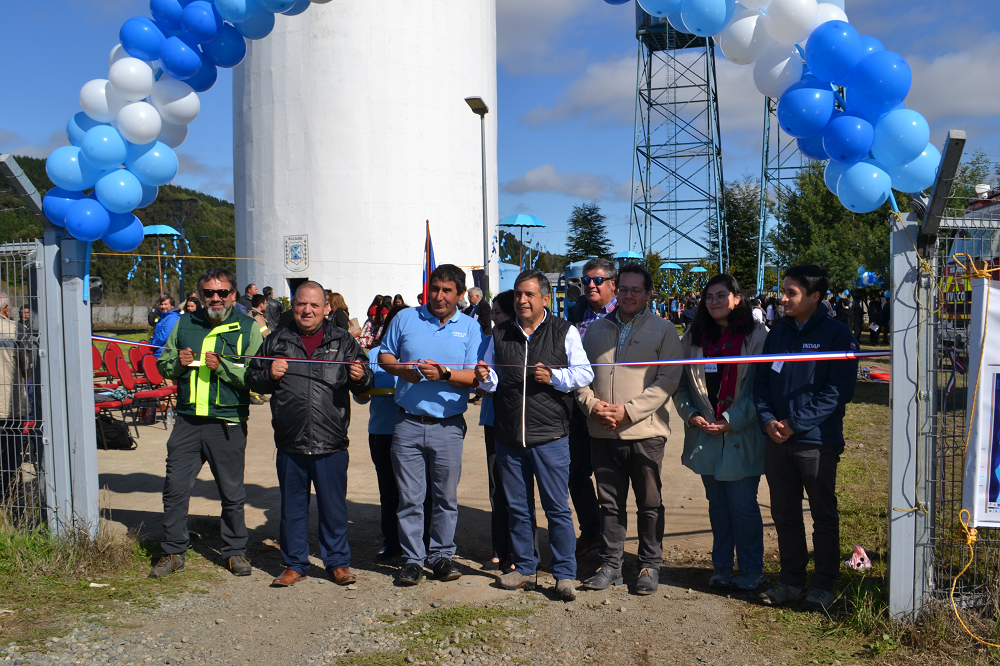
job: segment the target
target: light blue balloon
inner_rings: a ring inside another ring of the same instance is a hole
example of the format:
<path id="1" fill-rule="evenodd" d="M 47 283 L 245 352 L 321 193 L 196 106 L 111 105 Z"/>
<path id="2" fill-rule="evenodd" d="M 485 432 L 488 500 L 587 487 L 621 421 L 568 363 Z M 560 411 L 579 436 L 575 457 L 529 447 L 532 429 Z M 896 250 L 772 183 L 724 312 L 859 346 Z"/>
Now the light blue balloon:
<path id="1" fill-rule="evenodd" d="M 98 126 L 110 126 L 106 123 L 100 123 L 92 119 L 83 112 L 79 112 L 70 118 L 67 124 L 67 134 L 71 144 L 79 147 L 82 143 L 85 133 L 91 129 Z"/>
<path id="2" fill-rule="evenodd" d="M 258 3 L 253 15 L 243 22 L 234 25 L 237 31 L 247 39 L 254 40 L 261 39 L 270 34 L 274 27 L 276 19 L 274 13 L 268 11 Z"/>
<path id="3" fill-rule="evenodd" d="M 91 188 L 103 174 L 103 170 L 97 168 L 92 165 L 82 156 L 81 149 L 75 146 L 63 146 L 52 151 L 46 161 L 46 172 L 50 179 L 57 187 L 70 191 L 80 191 Z"/>
<path id="4" fill-rule="evenodd" d="M 849 165 L 844 163 L 838 162 L 831 160 L 827 165 L 824 172 L 824 181 L 830 192 L 836 196 L 838 195 L 838 185 L 840 177 Z"/>
<path id="5" fill-rule="evenodd" d="M 864 160 L 846 168 L 840 178 L 838 184 L 838 196 L 842 204 L 854 213 L 867 213 L 876 210 L 886 202 L 891 194 L 891 178 L 887 172 L 872 160 Z"/>
<path id="6" fill-rule="evenodd" d="M 668 23 L 677 31 L 684 34 L 694 34 L 686 26 L 683 22 L 681 9 L 680 6 L 677 10 L 670 12 L 667 16 Z"/>
<path id="7" fill-rule="evenodd" d="M 294 16 L 305 12 L 309 7 L 311 3 L 311 0 L 296 0 L 295 4 L 289 9 L 282 13 L 287 16 Z"/>
<path id="8" fill-rule="evenodd" d="M 873 157 L 890 166 L 909 162 L 917 158 L 923 151 L 929 141 L 930 135 L 929 125 L 920 113 L 906 108 L 892 111 L 881 118 L 875 126 L 874 139 L 871 150 Z"/>
<path id="9" fill-rule="evenodd" d="M 214 0 L 215 7 L 221 16 L 233 24 L 237 24 L 247 20 L 254 14 L 258 6 L 257 0 Z"/>
<path id="10" fill-rule="evenodd" d="M 273 13 L 280 13 L 288 10 L 295 4 L 295 0 L 258 0 L 259 5 L 263 6 L 267 10 Z"/>
<path id="11" fill-rule="evenodd" d="M 143 193 L 141 201 L 136 207 L 140 209 L 147 207 L 153 203 L 158 195 L 158 187 L 156 186 L 141 184 Z"/>
<path id="12" fill-rule="evenodd" d="M 116 129 L 108 125 L 101 125 L 93 128 L 87 132 L 80 147 L 83 157 L 91 164 L 99 169 L 104 170 L 114 169 L 123 164 L 127 153 L 127 143 Z"/>
<path id="13" fill-rule="evenodd" d="M 708 37 L 716 34 L 726 27 L 729 6 L 735 3 L 724 0 L 683 0 L 681 11 L 681 18 L 683 23 L 692 33 L 702 37 Z"/>
<path id="14" fill-rule="evenodd" d="M 178 167 L 178 161 L 174 152 L 166 145 L 159 141 L 155 141 L 148 144 L 142 145 L 130 144 L 125 163 L 126 168 L 142 183 L 147 185 L 160 186 L 169 183 L 177 173 Z"/>
<path id="15" fill-rule="evenodd" d="M 61 227 L 65 227 L 65 220 L 68 209 L 72 204 L 81 199 L 86 198 L 82 192 L 68 191 L 57 187 L 49 190 L 45 195 L 43 199 L 43 212 L 46 218 L 54 225 Z"/>
<path id="16" fill-rule="evenodd" d="M 640 7 L 648 13 L 654 16 L 661 17 L 667 17 L 670 13 L 679 12 L 681 8 L 682 0 L 638 0 Z"/>
<path id="17" fill-rule="evenodd" d="M 110 223 L 110 216 L 107 210 L 96 200 L 88 198 L 84 198 L 71 205 L 66 214 L 66 227 L 73 237 L 79 240 L 90 242 L 98 240 L 107 230 Z"/>
<path id="18" fill-rule="evenodd" d="M 143 195 L 142 186 L 137 177 L 125 169 L 112 169 L 99 179 L 95 186 L 95 191 L 98 201 L 109 211 L 115 213 L 126 213 L 135 209 L 141 201 Z"/>
<path id="19" fill-rule="evenodd" d="M 889 174 L 892 178 L 892 187 L 899 191 L 912 194 L 920 192 L 932 186 L 936 179 L 942 156 L 936 147 L 928 143 L 924 150 L 917 158 L 907 163 L 888 167 Z"/>
<path id="20" fill-rule="evenodd" d="M 857 270 L 857 272 L 859 276 L 863 276 L 866 271 L 864 266 L 860 266 Z"/>
<path id="21" fill-rule="evenodd" d="M 111 250 L 119 252 L 131 252 L 140 246 L 144 239 L 144 228 L 140 220 L 132 213 L 117 214 L 113 212 L 110 216 L 110 222 L 108 228 L 100 238 Z"/>

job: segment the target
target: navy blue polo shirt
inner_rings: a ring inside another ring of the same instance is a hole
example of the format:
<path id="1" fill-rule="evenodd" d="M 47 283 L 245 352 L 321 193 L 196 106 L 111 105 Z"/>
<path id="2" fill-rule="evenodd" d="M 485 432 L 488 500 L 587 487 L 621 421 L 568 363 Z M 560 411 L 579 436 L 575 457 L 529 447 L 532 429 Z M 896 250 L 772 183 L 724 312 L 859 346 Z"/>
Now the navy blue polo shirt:
<path id="1" fill-rule="evenodd" d="M 458 311 L 444 325 L 424 306 L 408 308 L 398 313 L 383 336 L 380 352 L 391 354 L 401 362 L 433 361 L 452 370 L 470 369 L 475 367 L 482 338 L 481 327 L 476 320 Z M 409 414 L 445 418 L 464 413 L 467 409 L 469 389 L 456 387 L 444 381 L 431 382 L 424 380 L 417 384 L 412 384 L 400 378 L 396 385 L 395 402 Z"/>

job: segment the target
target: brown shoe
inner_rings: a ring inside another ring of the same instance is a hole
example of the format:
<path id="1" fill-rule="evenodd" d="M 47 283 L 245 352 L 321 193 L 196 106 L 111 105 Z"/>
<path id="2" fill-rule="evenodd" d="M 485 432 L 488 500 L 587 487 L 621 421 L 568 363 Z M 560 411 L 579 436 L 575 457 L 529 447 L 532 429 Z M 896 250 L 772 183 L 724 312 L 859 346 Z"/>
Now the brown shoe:
<path id="1" fill-rule="evenodd" d="M 335 569 L 329 568 L 328 571 L 331 579 L 338 585 L 347 585 L 355 583 L 358 580 L 348 567 L 341 567 Z"/>
<path id="2" fill-rule="evenodd" d="M 300 580 L 305 578 L 306 576 L 298 572 L 291 569 L 285 569 L 279 576 L 272 581 L 271 586 L 274 587 L 288 587 L 293 585 Z"/>

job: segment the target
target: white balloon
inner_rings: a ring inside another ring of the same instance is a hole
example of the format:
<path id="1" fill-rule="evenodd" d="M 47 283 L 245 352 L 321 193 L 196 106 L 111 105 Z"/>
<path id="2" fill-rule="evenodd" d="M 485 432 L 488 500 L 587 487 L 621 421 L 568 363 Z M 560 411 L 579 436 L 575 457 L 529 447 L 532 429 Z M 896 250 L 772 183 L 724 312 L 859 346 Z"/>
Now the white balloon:
<path id="1" fill-rule="evenodd" d="M 818 5 L 818 17 L 817 26 L 823 23 L 830 21 L 837 20 L 849 23 L 848 18 L 844 10 L 835 4 L 828 2 L 820 2 Z"/>
<path id="2" fill-rule="evenodd" d="M 758 9 L 765 8 L 768 4 L 769 0 L 740 0 L 740 4 L 747 9 Z"/>
<path id="3" fill-rule="evenodd" d="M 154 141 L 162 129 L 161 119 L 155 108 L 145 102 L 136 102 L 127 105 L 119 112 L 117 117 L 118 129 L 124 138 L 132 144 L 143 145 Z"/>
<path id="4" fill-rule="evenodd" d="M 778 99 L 786 89 L 801 79 L 803 68 L 802 59 L 795 45 L 776 43 L 768 47 L 755 62 L 754 69 L 754 81 L 757 88 L 764 95 Z"/>
<path id="5" fill-rule="evenodd" d="M 177 125 L 185 125 L 193 121 L 197 116 L 200 110 L 200 101 L 196 92 L 187 84 L 164 75 L 153 85 L 150 100 L 164 121 Z"/>
<path id="6" fill-rule="evenodd" d="M 86 115 L 97 122 L 108 123 L 114 121 L 122 107 L 128 103 L 109 83 L 107 79 L 97 79 L 87 82 L 81 89 L 79 98 L 81 107 Z"/>
<path id="7" fill-rule="evenodd" d="M 159 134 L 156 139 L 171 148 L 175 148 L 182 144 L 188 133 L 188 125 L 176 125 L 164 121 Z"/>
<path id="8" fill-rule="evenodd" d="M 785 44 L 793 44 L 806 40 L 818 23 L 818 5 L 816 0 L 771 0 L 766 9 L 765 25 L 769 33 L 777 42 Z"/>
<path id="9" fill-rule="evenodd" d="M 728 26 L 716 37 L 717 42 L 724 55 L 733 63 L 741 65 L 750 64 L 757 60 L 770 45 L 775 43 L 773 38 L 768 34 L 761 20 L 762 16 L 757 9 L 746 9 L 735 16 Z"/>
<path id="10" fill-rule="evenodd" d="M 147 63 L 138 59 L 130 57 L 124 57 L 115 62 L 110 68 L 108 80 L 113 88 L 125 99 L 131 102 L 139 101 L 150 95 L 154 81 L 152 71 Z"/>
<path id="11" fill-rule="evenodd" d="M 116 44 L 112 49 L 109 55 L 109 67 L 119 60 L 129 56 L 121 44 Z"/>

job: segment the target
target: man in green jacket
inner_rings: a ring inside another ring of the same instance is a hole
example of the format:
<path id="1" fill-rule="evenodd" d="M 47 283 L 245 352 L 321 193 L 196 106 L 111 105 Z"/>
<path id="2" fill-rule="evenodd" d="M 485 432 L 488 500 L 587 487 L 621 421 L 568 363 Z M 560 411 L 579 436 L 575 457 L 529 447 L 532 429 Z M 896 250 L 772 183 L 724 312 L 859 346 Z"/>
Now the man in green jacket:
<path id="1" fill-rule="evenodd" d="M 163 555 L 150 573 L 150 577 L 162 577 L 184 569 L 184 559 L 189 540 L 187 521 L 190 494 L 195 478 L 206 461 L 210 465 L 222 501 L 221 534 L 223 542 L 222 555 L 227 567 L 234 575 L 248 576 L 252 571 L 246 553 L 248 534 L 244 517 L 245 490 L 244 485 L 245 452 L 250 396 L 245 380 L 249 357 L 255 355 L 263 344 L 260 328 L 252 319 L 233 310 L 237 294 L 235 275 L 223 268 L 209 268 L 199 278 L 199 291 L 207 307 L 197 312 L 182 314 L 170 335 L 156 365 L 164 377 L 177 380 L 178 417 L 167 443 L 166 475 L 163 489 L 164 533 L 161 548 Z"/>

